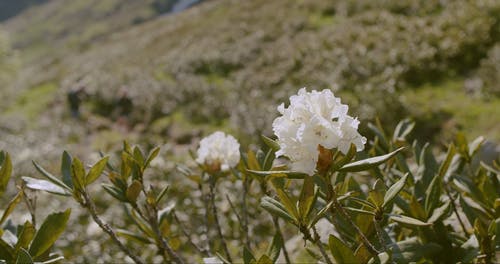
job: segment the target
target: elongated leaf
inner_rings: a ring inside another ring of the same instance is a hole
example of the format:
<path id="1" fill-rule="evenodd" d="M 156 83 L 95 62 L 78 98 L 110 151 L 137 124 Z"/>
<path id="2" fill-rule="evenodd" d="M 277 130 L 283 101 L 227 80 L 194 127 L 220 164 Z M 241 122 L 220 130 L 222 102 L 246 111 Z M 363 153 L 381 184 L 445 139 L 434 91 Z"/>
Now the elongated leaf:
<path id="1" fill-rule="evenodd" d="M 274 140 L 266 136 L 262 135 L 261 136 L 261 137 L 264 143 L 271 149 L 275 152 L 279 150 L 280 148 L 279 144 Z"/>
<path id="2" fill-rule="evenodd" d="M 71 173 L 73 183 L 75 187 L 76 188 L 82 191 L 85 185 L 85 170 L 83 164 L 79 159 L 75 158 L 74 157 L 72 164 L 71 169 L 72 167 L 72 175 Z"/>
<path id="3" fill-rule="evenodd" d="M 135 180 L 134 180 L 131 185 L 127 188 L 126 192 L 126 196 L 129 202 L 134 203 L 132 204 L 136 203 L 138 197 L 142 189 L 142 185 L 139 181 Z"/>
<path id="4" fill-rule="evenodd" d="M 370 215 L 374 216 L 375 214 L 374 212 L 361 209 L 349 207 L 343 207 L 346 209 L 350 211 L 359 213 L 363 214 Z"/>
<path id="5" fill-rule="evenodd" d="M 248 150 L 247 155 L 247 165 L 251 170 L 260 171 L 261 169 L 260 165 L 255 154 L 252 150 Z"/>
<path id="6" fill-rule="evenodd" d="M 71 177 L 71 170 L 72 158 L 70 154 L 68 152 L 64 151 L 62 155 L 61 162 L 61 166 L 62 180 L 69 188 L 73 188 L 73 183 Z"/>
<path id="7" fill-rule="evenodd" d="M 48 172 L 42 167 L 37 163 L 34 161 L 32 161 L 32 162 L 37 170 L 45 177 L 51 182 L 63 188 L 69 190 L 67 191 L 72 191 L 72 189 L 70 188 L 60 180 L 56 177 Z"/>
<path id="8" fill-rule="evenodd" d="M 158 155 L 160 151 L 160 147 L 156 147 L 152 150 L 151 150 L 144 164 L 143 169 L 147 168 L 150 164 Z"/>
<path id="9" fill-rule="evenodd" d="M 413 122 L 409 119 L 405 119 L 401 121 L 400 121 L 396 127 L 393 137 L 393 140 L 394 142 L 399 141 L 405 140 L 405 139 L 408 135 L 412 131 L 415 126 L 415 122 Z"/>
<path id="10" fill-rule="evenodd" d="M 407 173 L 399 180 L 390 187 L 385 194 L 384 199 L 384 203 L 383 201 L 382 207 L 386 207 L 388 204 L 392 202 L 392 201 L 402 189 L 403 189 L 409 174 Z"/>
<path id="11" fill-rule="evenodd" d="M 62 233 L 64 231 L 72 209 L 67 209 L 66 211 L 57 213 L 50 214 L 45 220 L 35 236 L 29 250 L 30 255 L 36 258 L 50 248 Z"/>
<path id="12" fill-rule="evenodd" d="M 89 185 L 99 178 L 101 175 L 109 159 L 108 155 L 94 164 L 90 170 L 89 171 L 85 178 L 85 185 Z"/>
<path id="13" fill-rule="evenodd" d="M 441 187 L 442 189 L 441 182 L 442 182 L 440 177 L 436 176 L 432 181 L 426 191 L 425 206 L 425 210 L 427 215 L 429 216 L 434 209 L 439 205 L 441 192 Z"/>
<path id="14" fill-rule="evenodd" d="M 314 186 L 314 181 L 313 177 L 305 177 L 304 180 L 301 192 L 299 199 L 299 216 L 303 219 L 307 219 L 311 209 L 314 204 L 315 199 Z"/>
<path id="15" fill-rule="evenodd" d="M 140 235 L 139 235 L 127 230 L 122 229 L 118 229 L 116 232 L 117 235 L 125 238 L 132 241 L 137 242 L 141 244 L 150 244 L 155 243 L 148 238 Z"/>
<path id="16" fill-rule="evenodd" d="M 259 176 L 285 177 L 289 179 L 303 179 L 309 176 L 306 174 L 301 172 L 287 171 L 264 171 L 248 170 L 246 171 Z"/>
<path id="17" fill-rule="evenodd" d="M 4 155 L 2 167 L 0 169 L 0 196 L 4 193 L 6 189 L 12 173 L 12 164 L 10 156 L 7 152 Z"/>
<path id="18" fill-rule="evenodd" d="M 111 185 L 106 184 L 102 184 L 102 188 L 103 187 L 105 191 L 118 200 L 123 202 L 127 202 L 127 198 L 125 196 L 121 191 L 121 190 Z"/>
<path id="19" fill-rule="evenodd" d="M 24 248 L 20 248 L 18 252 L 18 256 L 16 262 L 16 264 L 30 264 L 34 263 L 33 260 L 30 255 Z"/>
<path id="20" fill-rule="evenodd" d="M 14 248 L 2 239 L 0 237 L 0 259 L 7 261 L 7 263 L 11 262 L 15 256 L 14 255 Z"/>
<path id="21" fill-rule="evenodd" d="M 23 226 L 22 230 L 18 236 L 18 240 L 15 246 L 15 250 L 19 250 L 21 248 L 28 248 L 28 247 L 32 240 L 35 234 L 36 230 L 34 226 L 28 221 L 27 220 Z"/>
<path id="22" fill-rule="evenodd" d="M 244 264 L 251 264 L 251 263 L 256 261 L 256 260 L 252 252 L 245 246 L 243 250 L 243 258 Z"/>
<path id="23" fill-rule="evenodd" d="M 329 247 L 332 254 L 337 264 L 338 263 L 359 263 L 359 262 L 356 258 L 353 251 L 339 239 L 336 237 L 330 234 L 329 239 Z"/>
<path id="24" fill-rule="evenodd" d="M 379 156 L 374 157 L 362 160 L 347 164 L 343 166 L 339 169 L 339 171 L 344 172 L 355 172 L 364 171 L 377 166 L 383 163 L 391 158 L 405 148 L 403 147 L 400 148 L 392 152 L 385 155 Z"/>
<path id="25" fill-rule="evenodd" d="M 256 264 L 273 264 L 273 263 L 272 259 L 268 256 L 267 255 L 263 255 L 257 260 Z"/>
<path id="26" fill-rule="evenodd" d="M 282 236 L 279 234 L 281 233 L 276 233 L 274 237 L 268 250 L 267 254 L 270 258 L 272 261 L 272 263 L 275 263 L 278 258 L 280 254 L 280 252 L 284 242 Z"/>
<path id="27" fill-rule="evenodd" d="M 280 189 L 277 189 L 276 191 L 278 196 L 280 199 L 280 203 L 283 204 L 288 213 L 292 215 L 295 219 L 300 219 L 300 215 L 295 202 L 286 192 Z"/>
<path id="28" fill-rule="evenodd" d="M 8 204 L 8 205 L 3 214 L 1 219 L 0 220 L 0 225 L 1 225 L 6 221 L 8 217 L 12 212 L 17 205 L 22 199 L 22 195 L 20 191 Z"/>
<path id="29" fill-rule="evenodd" d="M 169 185 L 166 186 L 166 187 L 162 189 L 162 190 L 159 194 L 156 199 L 156 204 L 160 204 L 159 203 L 162 199 L 166 195 L 169 188 Z"/>
<path id="30" fill-rule="evenodd" d="M 477 138 L 472 142 L 468 145 L 469 151 L 469 156 L 472 157 L 474 156 L 477 151 L 478 151 L 485 140 L 485 138 L 481 136 Z"/>
<path id="31" fill-rule="evenodd" d="M 45 180 L 28 177 L 25 176 L 21 179 L 26 183 L 26 187 L 27 187 L 34 190 L 40 190 L 48 192 L 54 194 L 66 196 L 70 196 L 72 194 L 65 189 L 49 181 Z"/>
<path id="32" fill-rule="evenodd" d="M 376 209 L 376 205 L 368 201 L 355 197 L 348 197 L 348 199 L 359 204 L 363 206 L 365 206 L 372 209 Z"/>
<path id="33" fill-rule="evenodd" d="M 439 222 L 437 221 L 442 221 L 442 218 L 446 216 L 449 212 L 451 208 L 451 203 L 449 199 L 447 202 L 446 202 L 441 206 L 433 210 L 432 214 L 427 221 L 427 222 L 432 223 Z"/>
<path id="34" fill-rule="evenodd" d="M 451 163 L 456 152 L 455 146 L 452 144 L 451 144 L 448 149 L 447 154 L 445 159 L 442 163 L 439 169 L 439 177 L 442 178 L 443 178 L 447 171 L 450 166 Z"/>
<path id="35" fill-rule="evenodd" d="M 416 226 L 426 226 L 431 225 L 431 223 L 427 223 L 411 217 L 401 215 L 397 215 L 391 214 L 390 217 L 390 219 L 399 223 L 411 225 Z"/>
<path id="36" fill-rule="evenodd" d="M 263 197 L 261 201 L 260 206 L 270 213 L 275 216 L 281 217 L 282 218 L 288 222 L 292 223 L 296 223 L 296 219 L 288 213 L 287 212 L 283 205 L 281 204 L 277 201 L 269 197 Z"/>

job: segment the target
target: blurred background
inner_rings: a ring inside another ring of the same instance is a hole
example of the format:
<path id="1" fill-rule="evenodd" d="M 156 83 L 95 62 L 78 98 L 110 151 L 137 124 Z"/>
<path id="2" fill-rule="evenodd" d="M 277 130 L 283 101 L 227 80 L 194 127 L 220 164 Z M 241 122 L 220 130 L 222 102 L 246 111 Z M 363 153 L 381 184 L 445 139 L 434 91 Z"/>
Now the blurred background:
<path id="1" fill-rule="evenodd" d="M 330 88 L 350 106 L 349 115 L 360 117 L 362 134 L 367 123 L 377 118 L 391 131 L 400 119 L 409 117 L 417 122 L 414 137 L 421 142 L 430 141 L 444 146 L 460 130 L 471 140 L 480 135 L 485 136 L 496 156 L 500 139 L 500 0 L 379 0 L 245 0 L 0 0 L 0 149 L 10 152 L 16 165 L 16 175 L 33 174 L 31 160 L 37 160 L 57 172 L 61 150 L 66 149 L 90 163 L 96 159 L 98 150 L 108 153 L 118 150 L 125 139 L 146 149 L 154 145 L 163 145 L 162 158 L 157 164 L 162 174 L 178 162 L 188 160 L 187 150 L 194 150 L 200 137 L 216 130 L 223 130 L 237 136 L 245 146 L 256 141 L 259 134 L 272 135 L 271 124 L 277 113 L 276 106 L 303 87 L 320 90 Z M 66 249 L 70 261 L 110 260 L 115 258 L 113 251 L 103 254 L 99 244 L 86 243 L 75 233 L 58 245 Z M 47 206 L 60 207 L 60 201 L 50 200 Z M 75 245 L 82 245 L 83 254 L 79 256 Z M 87 221 L 74 214 L 71 221 Z"/>

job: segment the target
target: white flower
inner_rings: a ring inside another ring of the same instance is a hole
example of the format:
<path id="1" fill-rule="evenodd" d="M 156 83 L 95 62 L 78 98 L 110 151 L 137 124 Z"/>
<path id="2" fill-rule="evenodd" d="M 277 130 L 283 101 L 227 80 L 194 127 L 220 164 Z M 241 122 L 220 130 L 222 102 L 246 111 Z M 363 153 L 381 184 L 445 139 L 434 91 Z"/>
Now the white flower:
<path id="1" fill-rule="evenodd" d="M 310 175 L 314 174 L 318 158 L 318 144 L 327 149 L 332 149 L 336 148 L 346 155 L 350 147 L 351 143 L 355 144 L 357 151 L 363 150 L 366 139 L 357 132 L 359 122 L 357 119 L 347 115 L 348 110 L 348 106 L 340 103 L 340 98 L 336 98 L 330 90 L 326 89 L 320 92 L 314 90 L 308 93 L 305 88 L 301 88 L 297 95 L 290 96 L 290 104 L 287 109 L 282 103 L 277 109 L 282 115 L 274 120 L 273 125 L 273 130 L 278 138 L 278 143 L 281 148 L 276 154 L 278 156 L 287 156 L 291 161 L 292 170 L 306 173 Z"/>
<path id="2" fill-rule="evenodd" d="M 197 152 L 197 156 L 196 162 L 210 166 L 215 166 L 222 171 L 226 171 L 233 167 L 237 165 L 240 159 L 240 154 L 239 150 L 240 146 L 236 139 L 232 136 L 219 131 L 218 131 L 204 138 L 200 142 L 200 146 Z"/>

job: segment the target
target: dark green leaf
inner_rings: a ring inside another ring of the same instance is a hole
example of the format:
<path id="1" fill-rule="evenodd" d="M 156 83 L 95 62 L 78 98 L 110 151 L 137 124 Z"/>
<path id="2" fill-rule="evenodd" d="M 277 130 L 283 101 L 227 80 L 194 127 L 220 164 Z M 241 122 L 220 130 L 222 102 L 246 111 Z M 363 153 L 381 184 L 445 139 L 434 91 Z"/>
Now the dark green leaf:
<path id="1" fill-rule="evenodd" d="M 2 239 L 0 237 L 0 259 L 5 260 L 6 260 L 8 264 L 9 262 L 13 261 L 14 255 L 14 248 Z"/>
<path id="2" fill-rule="evenodd" d="M 118 229 L 116 232 L 117 235 L 125 238 L 128 240 L 136 242 L 142 244 L 150 244 L 155 243 L 146 237 L 139 235 L 127 230 L 122 229 Z"/>
<path id="3" fill-rule="evenodd" d="M 74 157 L 72 164 L 71 169 L 72 167 L 72 174 L 71 174 L 74 187 L 80 190 L 83 190 L 85 185 L 85 170 L 83 164 L 79 159 L 75 158 Z"/>
<path id="4" fill-rule="evenodd" d="M 70 154 L 68 152 L 64 151 L 62 155 L 61 162 L 61 167 L 62 179 L 65 184 L 70 188 L 73 188 L 73 185 L 71 177 L 71 170 L 72 158 Z"/>
<path id="5" fill-rule="evenodd" d="M 384 203 L 383 201 L 382 207 L 386 207 L 388 204 L 392 202 L 392 201 L 402 189 L 403 189 L 409 174 L 407 173 L 399 180 L 390 187 L 385 194 L 384 199 Z"/>
<path id="6" fill-rule="evenodd" d="M 290 214 L 296 219 L 300 219 L 300 215 L 296 205 L 296 203 L 293 198 L 290 197 L 285 191 L 281 189 L 277 189 L 276 192 L 278 196 L 280 199 L 280 203 L 283 204 L 289 214 Z"/>
<path id="7" fill-rule="evenodd" d="M 127 188 L 126 193 L 127 200 L 132 203 L 136 203 L 138 197 L 142 189 L 142 185 L 139 181 L 135 180 L 134 180 L 131 185 Z"/>
<path id="8" fill-rule="evenodd" d="M 4 193 L 6 189 L 12 173 L 12 164 L 9 153 L 5 153 L 4 155 L 2 167 L 0 169 L 0 196 Z"/>
<path id="9" fill-rule="evenodd" d="M 109 159 L 108 155 L 94 164 L 90 170 L 89 171 L 85 178 L 85 184 L 86 186 L 89 185 L 99 178 L 103 171 L 106 166 L 107 163 Z"/>
<path id="10" fill-rule="evenodd" d="M 308 216 L 312 207 L 313 207 L 315 199 L 314 185 L 314 181 L 313 177 L 305 177 L 304 180 L 301 192 L 299 199 L 299 215 L 302 219 L 306 220 Z"/>
<path id="11" fill-rule="evenodd" d="M 8 204 L 8 205 L 3 214 L 1 219 L 0 220 L 0 224 L 1 226 L 12 212 L 17 205 L 22 199 L 22 194 L 20 191 Z"/>
<path id="12" fill-rule="evenodd" d="M 268 250 L 267 255 L 269 256 L 273 263 L 275 263 L 278 258 L 280 254 L 280 252 L 284 242 L 282 237 L 280 233 L 276 233 L 274 236 L 270 246 Z"/>
<path id="13" fill-rule="evenodd" d="M 356 258 L 353 251 L 339 239 L 336 237 L 330 234 L 329 239 L 329 247 L 332 254 L 337 264 L 338 263 L 359 263 L 359 262 Z"/>
<path id="14" fill-rule="evenodd" d="M 34 190 L 40 190 L 59 195 L 68 196 L 72 194 L 65 189 L 49 181 L 28 177 L 22 177 L 22 180 L 26 183 L 26 187 L 27 187 Z"/>
<path id="15" fill-rule="evenodd" d="M 26 221 L 22 229 L 22 230 L 18 236 L 18 240 L 15 246 L 16 251 L 17 250 L 21 248 L 28 248 L 28 247 L 32 240 L 35 234 L 36 230 L 34 226 L 28 221 Z"/>
<path id="16" fill-rule="evenodd" d="M 24 248 L 20 248 L 18 252 L 18 258 L 17 256 L 16 264 L 32 264 L 33 262 L 33 260 L 30 255 Z"/>
<path id="17" fill-rule="evenodd" d="M 428 217 L 434 209 L 439 205 L 442 185 L 441 182 L 441 177 L 437 176 L 432 180 L 432 181 L 426 191 L 425 206 L 425 211 L 427 215 Z"/>
<path id="18" fill-rule="evenodd" d="M 394 156 L 399 152 L 405 148 L 403 147 L 400 148 L 392 152 L 385 155 L 379 156 L 374 157 L 362 160 L 347 164 L 340 168 L 339 171 L 348 172 L 353 172 L 364 171 L 377 166 L 383 163 L 388 160 Z"/>
<path id="19" fill-rule="evenodd" d="M 256 260 L 254 256 L 250 250 L 245 246 L 243 250 L 243 258 L 244 264 L 249 264 Z"/>
<path id="20" fill-rule="evenodd" d="M 169 189 L 169 185 L 166 186 L 166 187 L 162 189 L 162 190 L 159 194 L 156 199 L 156 203 L 159 204 L 160 202 L 167 193 L 168 189 Z"/>
<path id="21" fill-rule="evenodd" d="M 64 231 L 72 209 L 67 209 L 66 211 L 57 213 L 50 214 L 45 220 L 35 236 L 29 250 L 30 255 L 36 258 L 50 248 L 62 233 Z"/>
<path id="22" fill-rule="evenodd" d="M 282 204 L 281 204 L 277 201 L 267 196 L 262 198 L 260 205 L 262 207 L 267 211 L 272 214 L 272 215 L 277 216 L 282 218 L 288 222 L 292 223 L 296 223 L 296 219 L 289 214 Z"/>
<path id="23" fill-rule="evenodd" d="M 127 198 L 125 196 L 121 191 L 121 190 L 111 185 L 106 184 L 102 184 L 102 186 L 106 192 L 107 192 L 112 196 L 118 200 L 123 202 L 127 202 Z"/>
<path id="24" fill-rule="evenodd" d="M 160 151 L 160 149 L 161 148 L 157 147 L 150 151 L 150 152 L 144 164 L 144 169 L 148 167 L 153 160 L 157 157 Z"/>

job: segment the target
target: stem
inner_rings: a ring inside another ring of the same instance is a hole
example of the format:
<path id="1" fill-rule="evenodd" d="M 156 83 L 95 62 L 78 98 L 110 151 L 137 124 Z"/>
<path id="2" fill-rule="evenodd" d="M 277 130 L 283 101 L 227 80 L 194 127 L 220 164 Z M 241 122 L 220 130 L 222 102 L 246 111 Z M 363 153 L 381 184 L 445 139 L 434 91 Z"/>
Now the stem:
<path id="1" fill-rule="evenodd" d="M 137 264 L 143 264 L 144 262 L 137 256 L 132 253 L 118 238 L 110 226 L 102 221 L 97 214 L 96 209 L 94 204 L 90 198 L 87 192 L 83 191 L 82 194 L 84 201 L 81 205 L 87 209 L 91 215 L 95 223 L 97 223 L 100 228 L 109 235 L 113 242 L 118 245 L 119 248 Z"/>
<path id="2" fill-rule="evenodd" d="M 247 201 L 247 197 L 248 193 L 249 185 L 248 177 L 245 176 L 245 178 L 243 182 L 243 195 L 242 200 L 243 198 L 242 205 L 242 223 L 245 239 L 245 244 L 249 249 L 250 247 L 249 233 L 248 222 Z"/>
<path id="3" fill-rule="evenodd" d="M 204 195 L 203 191 L 203 187 L 200 183 L 198 186 L 198 187 L 200 191 L 204 205 L 205 209 L 205 213 L 204 224 L 205 229 L 204 231 L 206 239 L 205 251 L 211 252 L 211 249 L 209 235 L 209 206 L 208 197 Z"/>
<path id="4" fill-rule="evenodd" d="M 313 229 L 314 239 L 313 243 L 317 245 L 321 253 L 327 264 L 333 264 L 333 263 L 327 254 L 324 248 L 319 235 L 317 231 L 315 226 L 313 226 L 312 229 Z"/>
<path id="5" fill-rule="evenodd" d="M 273 216 L 272 218 L 277 234 L 283 239 L 281 240 L 284 241 L 283 237 L 279 223 L 279 219 L 278 218 Z M 289 264 L 291 263 L 289 255 L 284 242 L 283 242 L 282 246 L 282 248 L 286 263 Z"/>
<path id="6" fill-rule="evenodd" d="M 361 230 L 354 222 L 350 216 L 345 210 L 342 205 L 338 202 L 335 191 L 329 179 L 328 180 L 328 191 L 329 191 L 327 199 L 333 201 L 332 213 L 334 213 L 333 209 L 336 209 L 350 224 L 355 230 L 358 234 L 363 244 L 372 255 L 375 256 L 379 254 L 380 253 L 373 245 L 364 234 Z"/>
<path id="7" fill-rule="evenodd" d="M 169 257 L 176 263 L 181 264 L 185 263 L 183 261 L 168 244 L 163 237 L 159 229 L 157 218 L 157 211 L 155 208 L 155 212 L 150 218 L 150 224 L 153 230 L 153 231 L 157 237 L 159 243 L 158 245 L 162 251 L 165 262 L 169 263 Z"/>
<path id="8" fill-rule="evenodd" d="M 191 236 L 184 227 L 181 222 L 177 216 L 178 215 L 174 212 L 173 214 L 174 218 L 178 224 L 180 228 L 182 233 L 188 238 L 188 243 L 192 245 L 199 253 L 208 257 L 209 256 L 209 252 L 205 249 L 203 249 L 197 245 L 192 241 Z"/>
<path id="9" fill-rule="evenodd" d="M 373 220 L 376 231 L 376 233 L 379 239 L 379 242 L 382 246 L 383 251 L 386 252 L 387 250 L 387 249 L 384 237 L 383 232 L 378 220 L 374 217 Z"/>
<path id="10" fill-rule="evenodd" d="M 468 233 L 462 220 L 455 205 L 455 202 L 450 193 L 448 189 L 448 188 L 444 187 L 446 188 L 444 188 L 449 199 L 450 199 L 452 208 L 457 218 L 464 233 L 464 234 L 468 234 Z"/>
<path id="11" fill-rule="evenodd" d="M 228 261 L 231 263 L 233 262 L 228 249 L 227 244 L 224 237 L 222 233 L 222 231 L 218 217 L 217 210 L 215 203 L 215 191 L 214 193 L 215 185 L 215 179 L 211 179 L 210 182 L 210 199 L 212 207 L 212 213 L 214 217 L 214 220 L 218 234 L 220 240 L 224 251 Z"/>

